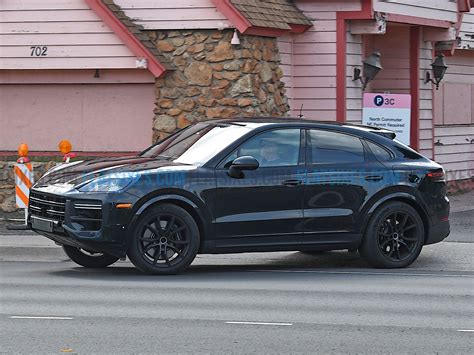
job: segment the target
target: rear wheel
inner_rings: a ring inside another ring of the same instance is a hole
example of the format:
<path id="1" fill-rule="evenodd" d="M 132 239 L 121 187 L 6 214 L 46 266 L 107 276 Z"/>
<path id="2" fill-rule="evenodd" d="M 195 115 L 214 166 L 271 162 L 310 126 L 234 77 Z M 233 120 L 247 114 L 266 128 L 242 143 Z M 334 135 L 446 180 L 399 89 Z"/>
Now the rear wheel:
<path id="1" fill-rule="evenodd" d="M 154 274 L 175 274 L 180 272 L 189 266 L 194 259 L 198 251 L 200 242 L 199 230 L 197 225 L 192 216 L 185 210 L 175 205 L 169 204 L 164 204 L 155 206 L 149 210 L 140 218 L 135 227 L 128 253 L 129 258 L 136 267 L 145 273 Z"/>
<path id="2" fill-rule="evenodd" d="M 90 252 L 83 249 L 78 248 L 71 246 L 64 245 L 63 249 L 66 254 L 71 260 L 80 265 L 87 268 L 104 268 L 116 262 L 118 258 L 114 256 L 106 254 Z"/>
<path id="3" fill-rule="evenodd" d="M 408 204 L 401 202 L 389 202 L 378 208 L 374 213 L 367 227 L 364 239 L 359 249 L 359 253 L 371 265 L 378 268 L 400 268 L 408 266 L 416 260 L 420 253 L 424 242 L 424 227 L 423 222 L 417 211 Z"/>

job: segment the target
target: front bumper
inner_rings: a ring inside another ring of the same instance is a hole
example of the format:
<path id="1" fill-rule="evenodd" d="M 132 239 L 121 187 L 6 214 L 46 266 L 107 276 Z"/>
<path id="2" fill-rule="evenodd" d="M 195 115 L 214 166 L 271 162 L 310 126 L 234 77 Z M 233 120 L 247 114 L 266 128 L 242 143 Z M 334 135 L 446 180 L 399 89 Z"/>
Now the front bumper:
<path id="1" fill-rule="evenodd" d="M 126 193 L 115 194 L 109 193 L 81 193 L 77 192 L 58 195 L 39 190 L 32 189 L 30 193 L 30 203 L 28 217 L 28 224 L 32 230 L 62 245 L 69 245 L 81 248 L 93 252 L 100 252 L 124 258 L 128 249 L 129 229 L 134 215 L 132 209 L 116 209 L 117 203 L 136 203 L 136 197 Z M 38 229 L 31 223 L 34 218 L 51 222 L 52 230 Z"/>

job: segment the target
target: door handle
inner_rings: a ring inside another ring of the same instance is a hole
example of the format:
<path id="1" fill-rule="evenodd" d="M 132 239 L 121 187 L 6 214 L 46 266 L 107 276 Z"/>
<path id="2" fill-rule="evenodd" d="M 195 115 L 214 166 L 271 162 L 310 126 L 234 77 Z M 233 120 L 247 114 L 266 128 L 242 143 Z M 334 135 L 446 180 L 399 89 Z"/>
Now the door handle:
<path id="1" fill-rule="evenodd" d="M 373 182 L 379 181 L 383 179 L 383 176 L 375 175 L 367 175 L 369 176 L 365 176 L 365 180 L 368 181 L 375 181 Z"/>
<path id="2" fill-rule="evenodd" d="M 282 185 L 292 187 L 297 186 L 301 184 L 302 184 L 303 181 L 302 180 L 298 180 L 294 179 L 296 180 L 286 180 L 282 182 Z"/>

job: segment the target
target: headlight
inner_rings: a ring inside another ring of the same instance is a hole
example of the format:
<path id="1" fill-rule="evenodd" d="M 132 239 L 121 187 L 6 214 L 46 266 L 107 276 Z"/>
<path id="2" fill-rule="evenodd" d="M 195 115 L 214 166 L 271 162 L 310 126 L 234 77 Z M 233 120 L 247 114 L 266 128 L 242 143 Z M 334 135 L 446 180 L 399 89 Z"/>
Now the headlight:
<path id="1" fill-rule="evenodd" d="M 120 191 L 124 189 L 132 183 L 135 179 L 131 177 L 103 177 L 94 180 L 82 186 L 78 190 L 82 192 L 115 192 Z"/>

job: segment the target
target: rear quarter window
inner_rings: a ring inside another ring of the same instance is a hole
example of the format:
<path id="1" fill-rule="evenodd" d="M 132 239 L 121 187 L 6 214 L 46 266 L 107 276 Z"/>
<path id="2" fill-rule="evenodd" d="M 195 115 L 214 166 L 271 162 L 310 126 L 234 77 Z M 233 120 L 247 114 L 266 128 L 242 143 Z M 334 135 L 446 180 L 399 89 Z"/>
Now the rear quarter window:
<path id="1" fill-rule="evenodd" d="M 404 147 L 400 145 L 399 144 L 396 148 L 403 156 L 404 158 L 412 160 L 418 160 L 423 159 L 423 156 L 419 154 L 415 151 L 408 147 Z"/>
<path id="2" fill-rule="evenodd" d="M 368 141 L 366 141 L 367 144 L 370 150 L 377 159 L 377 160 L 382 161 L 387 161 L 392 159 L 392 154 L 385 148 L 375 143 Z"/>

